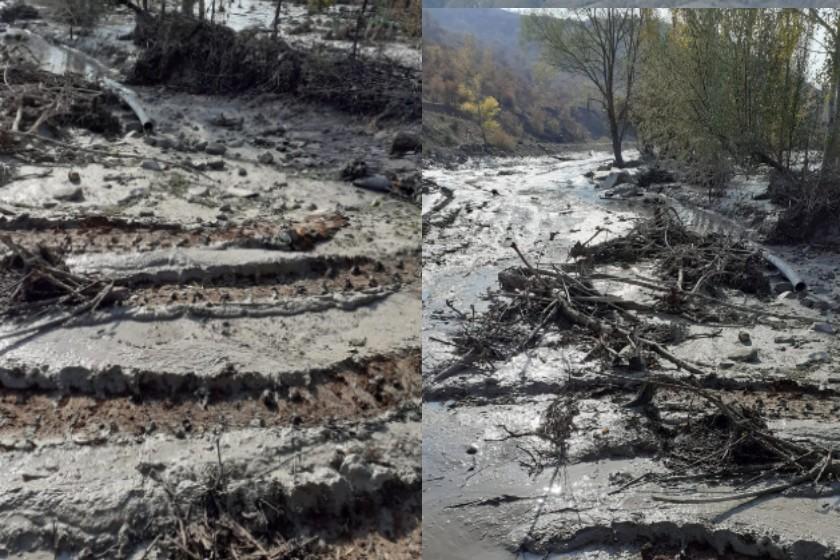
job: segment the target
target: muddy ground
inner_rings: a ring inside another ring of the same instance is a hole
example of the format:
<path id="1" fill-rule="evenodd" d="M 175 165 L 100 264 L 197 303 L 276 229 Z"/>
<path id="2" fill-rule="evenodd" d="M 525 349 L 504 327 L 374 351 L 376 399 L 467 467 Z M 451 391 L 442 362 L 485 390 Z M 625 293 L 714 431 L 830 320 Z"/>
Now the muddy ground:
<path id="1" fill-rule="evenodd" d="M 569 262 L 572 247 L 597 235 L 600 240 L 618 238 L 659 209 L 671 206 L 692 231 L 725 233 L 759 244 L 764 223 L 775 211 L 750 195 L 766 188 L 767 176 L 736 177 L 739 187 L 723 200 L 700 205 L 706 194 L 674 182 L 638 189 L 626 178 L 610 181 L 609 154 L 588 150 L 561 153 L 559 158 L 484 158 L 445 168 L 431 162 L 423 177 L 429 181 L 423 200 L 423 325 L 424 423 L 423 466 L 424 556 L 446 558 L 834 558 L 840 555 L 838 482 L 827 480 L 759 498 L 693 504 L 678 502 L 694 498 L 723 497 L 743 491 L 744 479 L 702 477 L 709 461 L 686 475 L 675 475 L 671 457 L 662 446 L 661 432 L 693 434 L 705 410 L 681 390 L 657 389 L 650 406 L 631 406 L 640 389 L 626 369 L 591 357 L 592 339 L 582 328 L 543 331 L 526 347 L 500 359 L 460 367 L 455 343 L 470 323 L 500 301 L 499 271 L 524 265 L 510 245 L 514 241 L 532 265 L 543 270 Z M 726 288 L 726 301 L 741 308 L 716 308 L 717 316 L 696 321 L 664 316 L 659 319 L 678 335 L 666 346 L 677 358 L 700 364 L 707 375 L 697 378 L 661 358 L 648 365 L 651 371 L 702 384 L 713 398 L 760 411 L 770 430 L 778 436 L 833 449 L 839 440 L 840 382 L 834 365 L 840 349 L 833 329 L 840 289 L 835 280 L 839 258 L 821 239 L 810 246 L 773 246 L 771 251 L 786 258 L 807 279 L 808 289 L 797 294 L 773 268 L 763 270 L 771 292 L 761 297 Z M 655 300 L 656 292 L 622 281 L 657 278 L 657 262 L 605 262 L 595 269 L 620 279 L 597 282 L 600 291 L 642 305 Z M 559 396 L 575 404 L 562 458 L 546 437 L 547 425 Z M 612 383 L 606 375 L 618 373 L 626 378 Z M 773 485 L 772 477 L 757 486 L 763 490 Z M 538 321 L 522 327 L 526 334 Z"/>
<path id="2" fill-rule="evenodd" d="M 115 138 L 68 126 L 45 142 L 33 138 L 3 152 L 9 173 L 0 189 L 0 231 L 4 263 L 16 262 L 10 253 L 49 255 L 62 275 L 105 288 L 109 297 L 79 313 L 78 299 L 19 301 L 21 279 L 13 266 L 4 272 L 3 320 L 0 324 L 0 472 L 0 557 L 117 558 L 190 557 L 179 543 L 186 533 L 195 542 L 212 533 L 217 543 L 246 543 L 240 553 L 269 549 L 300 558 L 417 558 L 420 545 L 420 227 L 418 206 L 407 189 L 382 188 L 382 180 L 407 185 L 416 179 L 419 153 L 391 149 L 395 137 L 419 131 L 419 123 L 346 114 L 286 96 L 253 93 L 232 97 L 193 95 L 159 86 L 131 89 L 154 123 L 154 132 L 143 132 L 129 107 L 112 108 L 123 130 Z M 97 82 L 106 76 L 118 83 L 137 53 L 132 43 L 117 38 L 131 30 L 131 14 L 118 10 L 93 34 L 70 41 L 67 28 L 54 22 L 49 6 L 42 6 L 44 19 L 4 29 L 4 45 L 28 43 L 45 70 L 60 74 L 69 69 Z M 246 23 L 269 27 L 271 2 L 239 2 L 224 17 L 237 29 Z M 352 160 L 364 161 L 378 188 L 360 188 L 340 172 Z M 283 33 L 307 16 L 295 5 L 288 7 Z M 419 59 L 415 47 L 396 38 L 388 48 Z M 227 506 L 208 509 L 216 524 L 193 518 L 212 499 Z"/>

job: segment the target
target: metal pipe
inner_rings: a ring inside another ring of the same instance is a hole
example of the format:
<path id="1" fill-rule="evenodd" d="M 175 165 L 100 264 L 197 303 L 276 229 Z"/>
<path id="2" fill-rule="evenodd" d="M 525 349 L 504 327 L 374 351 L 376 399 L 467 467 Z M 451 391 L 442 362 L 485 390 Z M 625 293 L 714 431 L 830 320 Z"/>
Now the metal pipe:
<path id="1" fill-rule="evenodd" d="M 769 252 L 765 252 L 765 258 L 782 273 L 788 281 L 793 287 L 794 291 L 798 292 L 805 290 L 807 286 L 803 279 L 799 275 L 789 264 L 779 257 Z"/>
<path id="2" fill-rule="evenodd" d="M 132 91 L 118 82 L 103 76 L 102 81 L 103 86 L 121 98 L 124 103 L 132 110 L 139 120 L 144 131 L 148 133 L 153 132 L 154 126 L 153 120 L 148 116 L 135 92 Z"/>

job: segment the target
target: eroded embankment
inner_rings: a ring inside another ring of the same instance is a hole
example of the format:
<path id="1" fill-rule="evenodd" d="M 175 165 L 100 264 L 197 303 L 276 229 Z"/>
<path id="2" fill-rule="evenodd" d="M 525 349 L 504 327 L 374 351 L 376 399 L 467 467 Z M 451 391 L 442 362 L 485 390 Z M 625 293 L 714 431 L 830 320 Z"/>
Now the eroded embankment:
<path id="1" fill-rule="evenodd" d="M 676 206 L 672 215 L 660 184 L 647 191 L 634 178 L 645 170 L 594 170 L 607 156 L 576 154 L 564 162 L 546 159 L 474 162 L 453 170 L 430 169 L 424 205 L 424 424 L 444 428 L 428 431 L 424 441 L 425 555 L 450 557 L 529 558 L 531 553 L 552 558 L 672 558 L 821 558 L 837 556 L 838 487 L 832 452 L 840 438 L 834 421 L 840 408 L 838 379 L 831 367 L 838 354 L 831 305 L 815 305 L 815 294 L 793 293 L 783 277 L 761 263 L 750 240 L 726 236 L 725 220 L 692 215 L 690 207 Z M 640 234 L 652 222 L 665 230 L 662 256 L 657 254 L 657 235 Z M 801 446 L 802 453 L 778 456 L 776 447 Z M 596 263 L 570 264 L 582 256 Z"/>

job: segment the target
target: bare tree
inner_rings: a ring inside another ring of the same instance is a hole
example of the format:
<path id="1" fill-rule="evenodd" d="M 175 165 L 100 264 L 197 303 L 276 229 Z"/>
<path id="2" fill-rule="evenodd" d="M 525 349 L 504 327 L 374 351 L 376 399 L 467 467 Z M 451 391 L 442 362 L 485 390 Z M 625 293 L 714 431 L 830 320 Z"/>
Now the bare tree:
<path id="1" fill-rule="evenodd" d="M 368 0 L 363 0 L 363 3 L 359 11 L 355 29 L 352 50 L 351 58 L 355 60 L 356 57 L 358 44 L 365 19 L 365 13 L 367 9 L 368 4 Z"/>
<path id="2" fill-rule="evenodd" d="M 840 15 L 834 10 L 824 14 L 818 9 L 809 9 L 809 15 L 825 32 L 827 39 L 826 45 L 829 49 L 828 56 L 828 87 L 826 105 L 827 125 L 821 174 L 821 183 L 840 174 Z"/>
<path id="3" fill-rule="evenodd" d="M 538 42 L 542 47 L 544 60 L 550 65 L 560 69 L 582 75 L 594 84 L 598 90 L 609 122 L 611 140 L 616 165 L 623 166 L 622 143 L 629 124 L 629 113 L 633 91 L 643 12 L 637 9 L 607 8 L 586 8 L 562 11 L 546 10 L 526 16 L 523 27 L 523 35 L 526 39 Z"/>
<path id="4" fill-rule="evenodd" d="M 276 4 L 275 9 L 274 17 L 272 27 L 272 39 L 276 39 L 278 35 L 278 32 L 280 16 L 282 0 L 277 0 Z"/>

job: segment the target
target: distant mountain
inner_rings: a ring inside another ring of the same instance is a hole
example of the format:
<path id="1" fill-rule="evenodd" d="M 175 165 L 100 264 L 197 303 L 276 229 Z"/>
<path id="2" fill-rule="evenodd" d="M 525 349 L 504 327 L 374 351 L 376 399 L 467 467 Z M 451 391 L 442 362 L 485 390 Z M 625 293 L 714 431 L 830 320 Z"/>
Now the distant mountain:
<path id="1" fill-rule="evenodd" d="M 539 61 L 540 50 L 537 45 L 523 43 L 520 36 L 522 14 L 504 9 L 492 8 L 462 8 L 428 9 L 424 8 L 424 41 L 426 37 L 426 29 L 427 19 L 431 24 L 430 39 L 437 42 L 445 39 L 435 33 L 435 28 L 456 36 L 466 34 L 473 35 L 483 45 L 491 47 L 496 55 L 500 55 L 509 62 L 526 62 L 530 67 Z"/>

